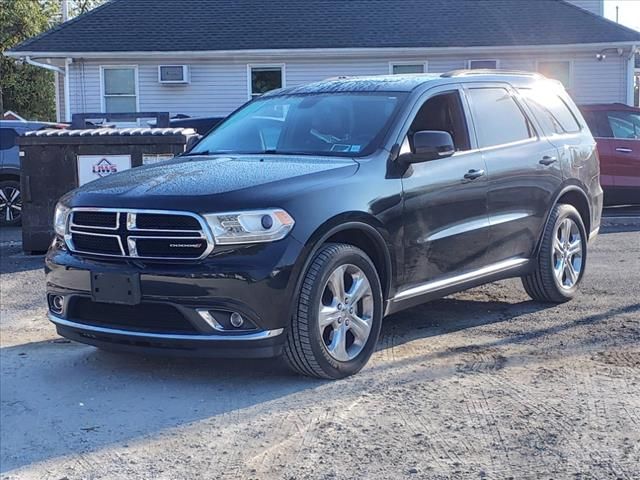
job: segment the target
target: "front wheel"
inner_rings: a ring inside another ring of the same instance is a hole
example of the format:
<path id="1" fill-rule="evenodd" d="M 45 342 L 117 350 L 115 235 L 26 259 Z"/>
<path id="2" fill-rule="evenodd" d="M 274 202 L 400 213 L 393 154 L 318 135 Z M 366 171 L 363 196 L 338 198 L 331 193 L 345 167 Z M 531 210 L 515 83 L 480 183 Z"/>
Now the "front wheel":
<path id="1" fill-rule="evenodd" d="M 522 283 L 526 291 L 532 299 L 545 302 L 558 303 L 566 302 L 575 296 L 585 271 L 587 255 L 587 234 L 581 216 L 573 206 L 565 204 L 559 204 L 554 207 L 544 232 L 536 263 L 535 270 L 530 274 L 522 278 Z"/>
<path id="2" fill-rule="evenodd" d="M 305 275 L 297 301 L 297 307 L 288 330 L 285 348 L 285 358 L 290 367 L 299 373 L 320 378 L 338 379 L 354 374 L 364 366 L 374 351 L 381 328 L 383 301 L 380 281 L 373 262 L 362 250 L 347 244 L 327 244 L 319 249 Z"/>
<path id="3" fill-rule="evenodd" d="M 13 226 L 21 224 L 22 205 L 22 201 L 20 189 L 20 185 L 19 181 L 7 180 L 0 182 L 0 225 L 7 226 Z"/>

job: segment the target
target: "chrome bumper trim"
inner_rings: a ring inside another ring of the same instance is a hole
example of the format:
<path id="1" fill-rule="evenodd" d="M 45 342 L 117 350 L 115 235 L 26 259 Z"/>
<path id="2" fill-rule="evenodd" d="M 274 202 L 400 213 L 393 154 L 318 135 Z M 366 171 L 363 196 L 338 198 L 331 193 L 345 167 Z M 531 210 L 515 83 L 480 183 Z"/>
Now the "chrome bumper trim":
<path id="1" fill-rule="evenodd" d="M 266 330 L 254 333 L 231 335 L 221 335 L 217 334 L 211 335 L 194 335 L 164 334 L 140 332 L 94 326 L 78 323 L 58 317 L 49 312 L 48 316 L 50 321 L 57 325 L 74 328 L 81 330 L 92 332 L 116 335 L 129 336 L 167 340 L 207 341 L 252 341 L 268 339 L 282 334 L 284 330 L 283 328 L 271 330 Z"/>

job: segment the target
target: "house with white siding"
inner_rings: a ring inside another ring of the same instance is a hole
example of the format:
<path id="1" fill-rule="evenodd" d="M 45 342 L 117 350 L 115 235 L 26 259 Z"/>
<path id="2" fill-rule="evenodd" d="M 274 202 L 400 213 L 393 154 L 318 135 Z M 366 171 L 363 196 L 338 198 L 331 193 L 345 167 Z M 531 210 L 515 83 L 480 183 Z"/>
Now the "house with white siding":
<path id="1" fill-rule="evenodd" d="M 443 72 L 460 69 L 490 68 L 537 71 L 562 81 L 578 103 L 634 103 L 634 56 L 640 46 L 640 33 L 603 18 L 603 0 L 273 0 L 112 0 L 86 14 L 73 19 L 10 50 L 7 55 L 56 72 L 56 97 L 59 120 L 69 120 L 74 113 L 167 111 L 192 116 L 224 116 L 252 98 L 274 88 L 293 86 L 332 77 L 415 72 Z"/>

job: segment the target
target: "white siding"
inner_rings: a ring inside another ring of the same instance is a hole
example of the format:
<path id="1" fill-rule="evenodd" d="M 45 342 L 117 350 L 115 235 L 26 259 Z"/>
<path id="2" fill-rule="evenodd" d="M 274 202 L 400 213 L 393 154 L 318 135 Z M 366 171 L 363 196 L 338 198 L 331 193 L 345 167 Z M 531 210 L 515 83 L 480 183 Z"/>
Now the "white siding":
<path id="1" fill-rule="evenodd" d="M 604 11 L 604 0 L 566 0 L 566 1 L 591 12 L 602 16 Z"/>
<path id="2" fill-rule="evenodd" d="M 570 92 L 578 103 L 611 102 L 626 102 L 626 60 L 616 55 L 607 56 L 606 60 L 599 62 L 595 59 L 595 53 L 519 54 L 505 54 L 467 55 L 462 52 L 456 55 L 427 57 L 398 57 L 347 59 L 315 59 L 311 57 L 296 59 L 263 59 L 257 58 L 244 61 L 192 61 L 186 62 L 176 59 L 157 61 L 142 60 L 137 62 L 107 61 L 82 61 L 72 63 L 70 71 L 71 112 L 101 112 L 100 65 L 138 65 L 140 111 L 168 111 L 174 114 L 180 113 L 193 116 L 226 115 L 248 100 L 247 64 L 258 63 L 285 63 L 286 86 L 294 86 L 341 75 L 375 75 L 388 74 L 390 61 L 403 61 L 428 62 L 428 72 L 443 72 L 466 67 L 469 59 L 499 59 L 501 69 L 535 71 L 537 61 L 550 60 L 566 60 L 571 62 L 572 78 Z M 160 63 L 178 64 L 187 63 L 190 67 L 191 83 L 186 85 L 165 85 L 158 83 L 157 68 Z"/>
<path id="3" fill-rule="evenodd" d="M 101 112 L 100 85 L 100 70 L 98 64 L 81 61 L 77 61 L 70 64 L 69 80 L 70 108 L 72 113 L 85 112 Z"/>

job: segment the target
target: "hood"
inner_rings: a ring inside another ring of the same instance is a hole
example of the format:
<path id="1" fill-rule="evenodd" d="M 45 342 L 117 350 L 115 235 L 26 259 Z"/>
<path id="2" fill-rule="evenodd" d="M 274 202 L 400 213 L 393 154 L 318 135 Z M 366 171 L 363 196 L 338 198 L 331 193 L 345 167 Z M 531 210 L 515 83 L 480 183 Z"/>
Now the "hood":
<path id="1" fill-rule="evenodd" d="M 286 194 L 290 195 L 301 189 L 308 189 L 331 178 L 350 176 L 358 169 L 358 163 L 350 159 L 328 157 L 264 156 L 214 157 L 181 157 L 167 162 L 135 168 L 91 182 L 71 192 L 64 200 L 72 206 L 173 209 L 197 210 L 193 202 L 202 202 L 206 208 L 210 208 L 208 200 L 226 204 L 235 199 L 241 204 L 251 204 L 253 199 L 262 203 L 271 197 Z"/>

